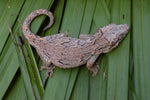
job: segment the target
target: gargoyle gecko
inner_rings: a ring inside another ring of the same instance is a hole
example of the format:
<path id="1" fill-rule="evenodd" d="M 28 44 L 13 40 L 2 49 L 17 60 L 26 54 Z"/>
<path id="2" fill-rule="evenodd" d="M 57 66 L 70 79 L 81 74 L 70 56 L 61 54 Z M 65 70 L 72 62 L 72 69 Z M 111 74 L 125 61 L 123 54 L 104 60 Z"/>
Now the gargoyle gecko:
<path id="1" fill-rule="evenodd" d="M 117 24 L 110 24 L 106 26 L 102 27 L 98 29 L 97 30 L 96 34 L 92 35 L 88 35 L 82 34 L 79 37 L 79 39 L 70 37 L 67 37 L 67 34 L 61 33 L 49 36 L 43 37 L 38 36 L 31 32 L 30 29 L 30 25 L 33 19 L 38 16 L 42 14 L 49 16 L 50 20 L 50 22 L 47 27 L 43 28 L 45 30 L 51 27 L 53 23 L 53 14 L 47 10 L 43 9 L 38 9 L 40 10 L 33 11 L 25 20 L 23 24 L 23 32 L 25 36 L 28 41 L 36 50 L 43 62 L 43 65 L 40 70 L 47 69 L 46 77 L 47 76 L 48 77 L 50 72 L 51 77 L 53 73 L 53 69 L 57 66 L 61 68 L 72 68 L 80 66 L 86 64 L 86 65 L 88 69 L 93 75 L 93 76 L 97 74 L 99 69 L 99 65 L 95 63 L 96 59 L 98 58 L 101 53 L 105 53 L 109 52 L 118 45 L 123 38 L 127 35 L 129 28 L 127 24 L 115 25 Z"/>

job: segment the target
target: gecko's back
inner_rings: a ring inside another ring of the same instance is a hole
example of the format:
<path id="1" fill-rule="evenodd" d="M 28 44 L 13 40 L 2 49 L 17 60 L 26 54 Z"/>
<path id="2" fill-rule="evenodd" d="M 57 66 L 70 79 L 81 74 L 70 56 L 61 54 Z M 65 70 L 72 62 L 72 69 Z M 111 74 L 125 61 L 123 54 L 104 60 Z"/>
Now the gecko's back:
<path id="1" fill-rule="evenodd" d="M 96 48 L 95 44 L 94 46 L 95 38 L 96 37 L 92 36 L 87 40 L 80 39 L 68 37 L 56 37 L 59 35 L 51 35 L 51 36 L 40 38 L 39 44 L 36 48 L 36 49 L 41 56 L 42 59 L 50 60 L 52 61 L 54 65 L 64 68 L 76 67 L 85 64 L 90 58 L 92 53 Z"/>

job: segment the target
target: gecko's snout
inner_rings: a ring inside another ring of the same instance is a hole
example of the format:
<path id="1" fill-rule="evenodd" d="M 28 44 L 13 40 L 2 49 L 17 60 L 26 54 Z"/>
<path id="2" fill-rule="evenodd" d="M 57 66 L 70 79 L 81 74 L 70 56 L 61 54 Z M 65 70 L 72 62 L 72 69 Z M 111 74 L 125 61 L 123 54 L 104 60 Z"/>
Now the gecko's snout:
<path id="1" fill-rule="evenodd" d="M 118 30 L 121 32 L 118 32 L 118 39 L 121 40 L 127 35 L 129 30 L 129 26 L 126 24 L 122 24 L 124 25 L 120 25 Z"/>

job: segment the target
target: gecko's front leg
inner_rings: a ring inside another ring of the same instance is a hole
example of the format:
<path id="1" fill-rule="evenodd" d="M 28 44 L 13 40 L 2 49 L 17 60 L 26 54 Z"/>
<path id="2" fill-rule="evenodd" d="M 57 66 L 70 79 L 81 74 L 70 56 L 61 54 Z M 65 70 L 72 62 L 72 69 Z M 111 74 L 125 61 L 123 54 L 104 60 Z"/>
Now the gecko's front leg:
<path id="1" fill-rule="evenodd" d="M 100 67 L 98 62 L 95 62 L 96 60 L 99 56 L 100 55 L 95 55 L 91 57 L 87 62 L 87 67 L 88 69 L 92 74 L 94 76 L 97 74 Z"/>
<path id="2" fill-rule="evenodd" d="M 49 76 L 49 72 L 50 73 L 50 77 L 52 77 L 53 73 L 54 68 L 55 70 L 55 65 L 52 64 L 51 61 L 47 62 L 43 61 L 43 65 L 40 70 L 41 72 L 44 68 L 45 69 L 47 70 L 46 75 L 46 80 Z"/>

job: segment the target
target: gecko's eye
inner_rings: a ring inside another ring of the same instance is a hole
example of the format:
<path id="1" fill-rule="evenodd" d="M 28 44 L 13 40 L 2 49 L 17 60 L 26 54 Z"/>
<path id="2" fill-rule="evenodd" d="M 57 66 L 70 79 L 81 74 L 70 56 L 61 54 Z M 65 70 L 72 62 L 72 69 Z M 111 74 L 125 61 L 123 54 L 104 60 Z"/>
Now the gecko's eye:
<path id="1" fill-rule="evenodd" d="M 124 36 L 122 35 L 120 35 L 119 37 L 120 41 Z"/>

